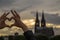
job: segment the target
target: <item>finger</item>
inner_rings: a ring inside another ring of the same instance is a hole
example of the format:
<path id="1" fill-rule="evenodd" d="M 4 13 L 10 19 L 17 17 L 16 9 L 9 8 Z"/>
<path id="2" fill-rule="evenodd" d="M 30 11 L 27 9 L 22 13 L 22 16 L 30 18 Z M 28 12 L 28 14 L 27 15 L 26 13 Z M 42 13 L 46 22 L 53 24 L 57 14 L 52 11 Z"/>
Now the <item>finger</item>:
<path id="1" fill-rule="evenodd" d="M 12 28 L 12 26 L 16 26 L 18 25 L 15 24 L 11 25 Z"/>
<path id="2" fill-rule="evenodd" d="M 4 28 L 5 27 L 11 28 L 11 26 L 5 24 Z"/>
<path id="3" fill-rule="evenodd" d="M 6 20 L 7 18 L 10 22 L 13 18 L 14 20 L 14 17 L 8 18 L 6 16 Z"/>
<path id="4" fill-rule="evenodd" d="M 2 16 L 3 20 L 4 19 L 8 18 L 6 17 L 9 13 L 10 12 L 6 13 L 8 14 L 4 13 L 5 15 Z"/>
<path id="5" fill-rule="evenodd" d="M 15 21 L 15 17 L 11 17 L 10 19 L 14 19 Z"/>
<path id="6" fill-rule="evenodd" d="M 5 21 L 6 19 L 10 19 L 6 17 L 3 19 Z"/>
<path id="7" fill-rule="evenodd" d="M 5 12 L 1 17 L 1 20 L 6 20 L 8 18 L 6 17 L 9 13 L 8 11 L 7 15 Z"/>
<path id="8" fill-rule="evenodd" d="M 13 11 L 12 9 L 11 12 L 14 16 L 16 16 Z"/>
<path id="9" fill-rule="evenodd" d="M 5 12 L 3 15 L 3 17 L 6 17 L 9 13 L 8 11 L 7 15 Z"/>
<path id="10" fill-rule="evenodd" d="M 14 10 L 15 15 L 19 17 L 20 19 L 20 17 L 16 11 Z"/>
<path id="11" fill-rule="evenodd" d="M 11 12 L 9 12 L 4 16 L 6 16 Z"/>
<path id="12" fill-rule="evenodd" d="M 14 19 L 14 17 L 9 18 L 12 19 Z"/>
<path id="13" fill-rule="evenodd" d="M 5 12 L 0 18 L 0 21 L 3 17 L 4 19 L 5 14 Z"/>
<path id="14" fill-rule="evenodd" d="M 5 19 L 10 21 L 10 19 L 6 17 L 7 18 Z"/>
<path id="15" fill-rule="evenodd" d="M 5 15 L 5 13 L 4 13 L 1 17 Z"/>

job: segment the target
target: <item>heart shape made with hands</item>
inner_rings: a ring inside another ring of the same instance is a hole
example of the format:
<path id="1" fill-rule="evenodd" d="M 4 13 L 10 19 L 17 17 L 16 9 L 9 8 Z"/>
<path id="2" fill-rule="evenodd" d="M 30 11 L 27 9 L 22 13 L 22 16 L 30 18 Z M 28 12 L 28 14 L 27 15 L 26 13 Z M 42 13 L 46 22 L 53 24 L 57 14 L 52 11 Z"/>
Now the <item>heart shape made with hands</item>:
<path id="1" fill-rule="evenodd" d="M 10 26 L 14 24 L 15 22 L 15 20 L 13 19 L 6 19 L 5 22 L 6 25 Z"/>
<path id="2" fill-rule="evenodd" d="M 7 27 L 11 28 L 13 26 L 18 26 L 18 22 L 17 24 L 15 18 L 12 17 L 14 16 L 18 16 L 16 15 L 20 16 L 16 13 L 18 12 L 14 11 L 11 10 L 11 12 L 13 16 L 10 15 L 11 17 L 9 19 L 7 14 L 6 17 L 5 15 L 6 19 L 4 21 L 5 24 L 3 25 L 7 25 Z"/>
<path id="3" fill-rule="evenodd" d="M 5 24 L 9 26 L 10 28 L 13 24 L 14 27 L 15 21 L 11 16 L 11 18 L 7 18 L 5 21 Z"/>

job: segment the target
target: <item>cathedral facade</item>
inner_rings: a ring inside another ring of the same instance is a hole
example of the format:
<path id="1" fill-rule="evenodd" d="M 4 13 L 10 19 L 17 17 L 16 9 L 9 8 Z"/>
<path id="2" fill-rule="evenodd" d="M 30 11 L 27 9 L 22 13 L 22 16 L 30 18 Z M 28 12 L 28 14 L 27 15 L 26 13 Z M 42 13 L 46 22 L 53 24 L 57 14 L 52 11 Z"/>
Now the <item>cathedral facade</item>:
<path id="1" fill-rule="evenodd" d="M 38 16 L 38 12 L 36 12 L 36 16 L 35 25 L 35 30 L 34 28 L 35 34 L 39 34 L 47 36 L 54 36 L 54 32 L 53 27 L 46 27 L 46 21 L 44 15 L 44 11 L 42 11 L 41 23 L 41 27 L 40 24 L 40 22 Z"/>

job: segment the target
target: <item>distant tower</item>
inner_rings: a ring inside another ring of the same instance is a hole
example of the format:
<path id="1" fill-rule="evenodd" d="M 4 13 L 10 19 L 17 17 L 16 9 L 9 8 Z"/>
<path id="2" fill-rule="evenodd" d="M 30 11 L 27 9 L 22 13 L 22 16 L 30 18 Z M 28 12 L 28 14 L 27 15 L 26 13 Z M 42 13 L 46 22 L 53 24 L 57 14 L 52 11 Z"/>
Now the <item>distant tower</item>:
<path id="1" fill-rule="evenodd" d="M 41 22 L 41 27 L 46 27 L 46 22 L 44 16 L 44 11 L 42 11 L 42 15 Z"/>
<path id="2" fill-rule="evenodd" d="M 38 16 L 38 12 L 36 12 L 36 16 L 35 25 L 35 33 L 39 33 L 40 24 Z"/>
<path id="3" fill-rule="evenodd" d="M 48 36 L 53 36 L 54 35 L 54 31 L 52 27 L 46 27 L 46 21 L 44 15 L 44 11 L 42 11 L 42 15 L 41 22 L 41 28 L 42 28 L 40 32 L 41 32 L 41 34 Z"/>

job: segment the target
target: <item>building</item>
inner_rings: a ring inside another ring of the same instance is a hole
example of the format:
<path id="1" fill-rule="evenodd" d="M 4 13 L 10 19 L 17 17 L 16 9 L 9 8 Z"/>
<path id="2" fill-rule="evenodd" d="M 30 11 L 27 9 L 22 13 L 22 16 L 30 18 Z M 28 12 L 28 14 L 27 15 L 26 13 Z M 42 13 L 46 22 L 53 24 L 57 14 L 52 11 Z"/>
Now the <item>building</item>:
<path id="1" fill-rule="evenodd" d="M 40 26 L 40 22 L 38 16 L 38 12 L 36 12 L 36 16 L 35 25 L 35 33 L 39 33 L 40 31 L 39 32 Z"/>
<path id="2" fill-rule="evenodd" d="M 44 11 L 42 11 L 41 23 L 41 27 L 40 24 L 38 16 L 38 12 L 36 12 L 36 16 L 35 25 L 35 34 L 39 34 L 47 36 L 54 36 L 54 34 L 53 27 L 46 27 L 46 21 L 44 15 Z"/>

